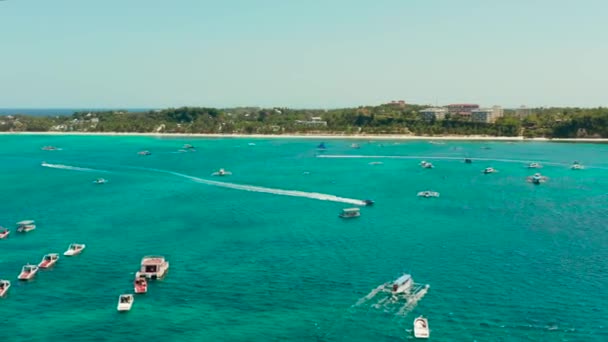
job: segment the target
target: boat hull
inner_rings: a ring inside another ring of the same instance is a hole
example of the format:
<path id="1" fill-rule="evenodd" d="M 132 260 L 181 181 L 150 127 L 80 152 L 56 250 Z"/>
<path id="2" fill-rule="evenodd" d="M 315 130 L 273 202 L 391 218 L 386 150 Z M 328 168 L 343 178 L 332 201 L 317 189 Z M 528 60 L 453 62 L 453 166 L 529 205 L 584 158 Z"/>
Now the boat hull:
<path id="1" fill-rule="evenodd" d="M 36 274 L 36 272 L 21 272 L 18 277 L 18 280 L 25 281 L 26 281 L 30 280 L 34 278 Z"/>
<path id="2" fill-rule="evenodd" d="M 7 233 L 0 234 L 0 239 L 4 239 L 8 237 L 10 233 L 11 232 L 5 232 Z"/>
<path id="3" fill-rule="evenodd" d="M 416 318 L 414 322 L 414 337 L 420 339 L 427 339 L 430 337 L 430 333 L 427 320 L 423 318 Z"/>
<path id="4" fill-rule="evenodd" d="M 147 293 L 147 286 L 135 286 L 134 288 L 134 292 L 137 294 L 143 294 Z"/>
<path id="5" fill-rule="evenodd" d="M 0 291 L 0 297 L 4 297 L 7 293 L 9 288 L 10 288 L 10 286 L 5 288 L 1 290 Z"/>

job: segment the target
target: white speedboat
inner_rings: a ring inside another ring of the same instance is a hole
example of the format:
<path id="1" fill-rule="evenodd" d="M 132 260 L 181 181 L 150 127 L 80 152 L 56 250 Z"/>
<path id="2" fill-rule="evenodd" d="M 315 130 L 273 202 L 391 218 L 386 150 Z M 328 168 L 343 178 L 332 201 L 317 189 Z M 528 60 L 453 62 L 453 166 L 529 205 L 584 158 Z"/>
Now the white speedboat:
<path id="1" fill-rule="evenodd" d="M 49 268 L 53 266 L 58 260 L 59 259 L 59 255 L 55 253 L 51 253 L 44 256 L 41 261 L 38 265 L 39 268 Z"/>
<path id="2" fill-rule="evenodd" d="M 151 152 L 146 150 L 138 152 L 138 155 L 145 156 L 151 155 Z"/>
<path id="3" fill-rule="evenodd" d="M 495 169 L 491 167 L 489 167 L 483 170 L 484 175 L 485 174 L 497 173 L 498 171 Z"/>
<path id="4" fill-rule="evenodd" d="M 423 160 L 420 164 L 420 165 L 422 168 L 426 168 L 430 169 L 435 167 L 434 166 L 432 163 L 424 161 Z"/>
<path id="5" fill-rule="evenodd" d="M 0 239 L 4 239 L 7 238 L 10 233 L 10 230 L 6 228 L 0 226 Z"/>
<path id="6" fill-rule="evenodd" d="M 106 179 L 102 178 L 99 178 L 94 181 L 92 182 L 95 184 L 104 184 L 108 182 Z"/>
<path id="7" fill-rule="evenodd" d="M 134 281 L 134 292 L 137 294 L 142 294 L 147 293 L 147 288 L 148 286 L 146 278 L 142 277 L 139 276 L 139 271 Z"/>
<path id="8" fill-rule="evenodd" d="M 530 169 L 537 169 L 542 168 L 542 165 L 538 163 L 534 162 L 527 165 L 529 166 L 526 166 Z"/>
<path id="9" fill-rule="evenodd" d="M 538 185 L 547 181 L 549 177 L 543 176 L 539 173 L 535 173 L 534 175 L 527 177 L 527 181 L 534 184 Z"/>
<path id="10" fill-rule="evenodd" d="M 41 148 L 42 150 L 49 151 L 53 151 L 60 150 L 60 149 L 54 146 L 45 146 Z"/>
<path id="11" fill-rule="evenodd" d="M 184 144 L 183 147 L 183 149 L 190 150 L 194 149 L 195 147 L 193 145 L 189 144 Z"/>
<path id="12" fill-rule="evenodd" d="M 18 226 L 17 231 L 18 232 L 24 233 L 29 232 L 36 229 L 36 225 L 33 223 L 36 223 L 32 220 L 25 220 L 17 223 Z"/>
<path id="13" fill-rule="evenodd" d="M 131 294 L 123 294 L 119 296 L 119 298 L 117 308 L 118 311 L 130 311 L 134 301 L 134 296 Z"/>
<path id="14" fill-rule="evenodd" d="M 414 333 L 415 338 L 424 339 L 428 339 L 430 336 L 430 332 L 428 322 L 428 320 L 422 316 L 420 316 L 415 319 L 413 323 Z"/>
<path id="15" fill-rule="evenodd" d="M 420 197 L 428 198 L 435 197 L 435 198 L 440 196 L 441 195 L 437 192 L 431 191 L 422 191 L 418 193 L 417 196 Z"/>
<path id="16" fill-rule="evenodd" d="M 64 252 L 64 256 L 74 256 L 80 254 L 86 247 L 86 245 L 85 244 L 81 244 L 73 243 L 69 245 L 68 249 Z"/>
<path id="17" fill-rule="evenodd" d="M 393 294 L 404 293 L 410 291 L 413 285 L 413 280 L 410 274 L 404 274 L 393 282 L 391 290 Z"/>
<path id="18" fill-rule="evenodd" d="M 232 173 L 227 171 L 224 171 L 226 170 L 222 168 L 212 174 L 212 176 L 225 176 L 232 175 Z"/>
<path id="19" fill-rule="evenodd" d="M 150 279 L 157 279 L 161 278 L 165 276 L 168 270 L 169 266 L 169 262 L 165 260 L 164 256 L 146 256 L 142 258 L 140 270 L 137 274 L 138 277 L 144 277 Z"/>
<path id="20" fill-rule="evenodd" d="M 3 297 L 7 292 L 11 285 L 10 281 L 6 280 L 0 280 L 0 297 Z"/>
<path id="21" fill-rule="evenodd" d="M 584 166 L 578 162 L 576 161 L 572 164 L 571 169 L 574 170 L 580 170 L 584 169 Z"/>
<path id="22" fill-rule="evenodd" d="M 351 148 L 355 149 L 359 149 L 361 147 L 359 146 L 361 145 L 355 143 L 351 144 Z"/>
<path id="23" fill-rule="evenodd" d="M 353 218 L 360 217 L 360 212 L 359 208 L 345 208 L 347 209 L 343 209 L 341 214 L 338 216 L 341 218 Z"/>
<path id="24" fill-rule="evenodd" d="M 24 266 L 23 266 L 21 272 L 18 277 L 19 280 L 24 280 L 24 281 L 33 279 L 38 271 L 39 270 L 38 266 L 28 264 Z"/>

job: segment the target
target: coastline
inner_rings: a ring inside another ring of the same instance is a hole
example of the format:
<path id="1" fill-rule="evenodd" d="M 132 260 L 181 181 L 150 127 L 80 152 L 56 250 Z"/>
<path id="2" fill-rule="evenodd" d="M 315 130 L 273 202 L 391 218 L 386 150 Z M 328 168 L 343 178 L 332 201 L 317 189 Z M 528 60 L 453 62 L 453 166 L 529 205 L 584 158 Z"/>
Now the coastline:
<path id="1" fill-rule="evenodd" d="M 600 143 L 608 142 L 608 138 L 526 138 L 522 136 L 512 137 L 483 136 L 479 135 L 461 136 L 454 135 L 440 136 L 420 136 L 410 135 L 388 134 L 384 135 L 368 134 L 351 135 L 343 134 L 283 134 L 279 135 L 275 134 L 228 134 L 206 133 L 149 133 L 127 132 L 0 132 L 0 135 L 46 135 L 67 136 L 71 135 L 76 136 L 131 136 L 154 137 L 167 137 L 180 138 L 184 137 L 201 138 L 239 138 L 262 139 L 311 139 L 318 140 L 322 139 L 333 140 L 397 140 L 402 141 L 413 140 L 470 141 L 533 141 L 556 142 L 586 142 L 591 143 L 595 142 Z"/>

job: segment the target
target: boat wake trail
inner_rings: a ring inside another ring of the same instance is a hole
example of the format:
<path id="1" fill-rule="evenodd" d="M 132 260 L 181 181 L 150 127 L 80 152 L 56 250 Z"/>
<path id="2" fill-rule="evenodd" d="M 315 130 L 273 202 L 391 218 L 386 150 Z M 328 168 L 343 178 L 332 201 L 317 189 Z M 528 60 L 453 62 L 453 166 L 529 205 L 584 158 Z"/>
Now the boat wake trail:
<path id="1" fill-rule="evenodd" d="M 326 194 L 293 190 L 276 189 L 257 186 L 245 185 L 225 182 L 213 181 L 200 178 L 176 172 L 164 170 L 145 168 L 148 170 L 169 174 L 191 180 L 198 183 L 238 190 L 264 193 L 287 196 L 308 198 L 312 199 L 345 203 L 361 206 L 365 206 L 365 202 L 361 200 L 347 198 Z"/>
<path id="2" fill-rule="evenodd" d="M 67 170 L 75 171 L 88 172 L 110 172 L 108 171 L 100 170 L 88 168 L 79 167 L 67 165 L 59 164 L 52 164 L 44 162 L 43 163 L 42 161 L 41 166 L 51 168 Z"/>

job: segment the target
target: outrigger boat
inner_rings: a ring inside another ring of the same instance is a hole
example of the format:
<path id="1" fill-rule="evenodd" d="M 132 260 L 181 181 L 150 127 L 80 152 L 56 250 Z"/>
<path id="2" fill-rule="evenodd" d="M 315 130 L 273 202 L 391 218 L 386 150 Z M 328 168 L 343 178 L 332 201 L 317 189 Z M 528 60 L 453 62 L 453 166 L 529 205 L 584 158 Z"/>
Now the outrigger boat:
<path id="1" fill-rule="evenodd" d="M 38 265 L 39 268 L 49 268 L 53 266 L 58 260 L 59 259 L 59 255 L 55 253 L 51 253 L 44 256 L 41 261 Z"/>
<path id="2" fill-rule="evenodd" d="M 405 292 L 410 290 L 413 284 L 413 280 L 410 274 L 405 274 L 393 281 L 392 287 L 391 289 L 393 294 L 396 294 Z"/>
<path id="3" fill-rule="evenodd" d="M 0 280 L 0 297 L 3 297 L 7 292 L 11 285 L 10 281 L 6 280 Z"/>
<path id="4" fill-rule="evenodd" d="M 134 296 L 131 294 L 123 294 L 119 296 L 119 298 L 117 308 L 117 310 L 121 312 L 126 311 L 130 311 L 134 301 Z"/>
<path id="5" fill-rule="evenodd" d="M 430 169 L 435 167 L 434 166 L 432 163 L 424 161 L 423 160 L 420 164 L 420 165 L 422 168 L 426 168 Z"/>
<path id="6" fill-rule="evenodd" d="M 161 278 L 165 276 L 168 270 L 169 266 L 169 262 L 165 260 L 164 256 L 146 256 L 142 258 L 140 271 L 135 275 L 138 277 L 144 277 L 150 279 L 157 279 Z"/>
<path id="7" fill-rule="evenodd" d="M 423 339 L 427 339 L 430 337 L 430 333 L 429 329 L 428 320 L 422 316 L 420 316 L 415 319 L 413 323 L 414 333 L 414 337 L 416 338 Z"/>
<path id="8" fill-rule="evenodd" d="M 212 176 L 225 176 L 232 175 L 232 173 L 227 171 L 224 171 L 226 170 L 222 168 L 212 174 Z"/>
<path id="9" fill-rule="evenodd" d="M 498 171 L 495 169 L 491 167 L 489 167 L 483 170 L 484 175 L 485 174 L 497 173 Z"/>
<path id="10" fill-rule="evenodd" d="M 64 252 L 64 256 L 74 256 L 80 254 L 86 247 L 86 245 L 85 244 L 81 244 L 73 243 L 69 245 L 68 249 Z"/>
<path id="11" fill-rule="evenodd" d="M 360 212 L 359 208 L 345 208 L 347 209 L 343 209 L 341 214 L 338 216 L 341 218 L 345 218 L 343 219 L 350 218 L 355 218 L 360 217 Z"/>
<path id="12" fill-rule="evenodd" d="M 136 277 L 134 281 L 134 292 L 137 294 L 142 294 L 147 293 L 147 286 L 148 286 L 146 278 L 142 277 Z"/>
<path id="13" fill-rule="evenodd" d="M 39 269 L 38 266 L 28 264 L 24 266 L 23 266 L 22 270 L 18 277 L 19 280 L 24 280 L 24 281 L 33 279 Z"/>
<path id="14" fill-rule="evenodd" d="M 104 184 L 108 182 L 106 179 L 102 178 L 99 178 L 94 181 L 92 182 L 95 184 Z"/>
<path id="15" fill-rule="evenodd" d="M 417 196 L 420 197 L 428 198 L 435 197 L 435 198 L 440 196 L 441 195 L 437 192 L 431 191 L 422 191 L 418 193 Z"/>
<path id="16" fill-rule="evenodd" d="M 0 239 L 4 239 L 7 238 L 10 233 L 10 230 L 6 228 L 0 226 Z"/>
<path id="17" fill-rule="evenodd" d="M 381 309 L 386 312 L 393 312 L 398 315 L 403 315 L 412 310 L 421 299 L 425 296 L 428 291 L 430 286 L 427 284 L 416 284 L 410 274 L 403 274 L 394 281 L 385 283 L 378 286 L 365 296 L 359 299 L 355 305 L 356 306 L 370 303 L 372 308 Z"/>
<path id="18" fill-rule="evenodd" d="M 18 226 L 17 231 L 17 232 L 24 233 L 29 232 L 36 229 L 36 225 L 33 223 L 36 223 L 32 220 L 25 220 L 17 223 Z"/>

